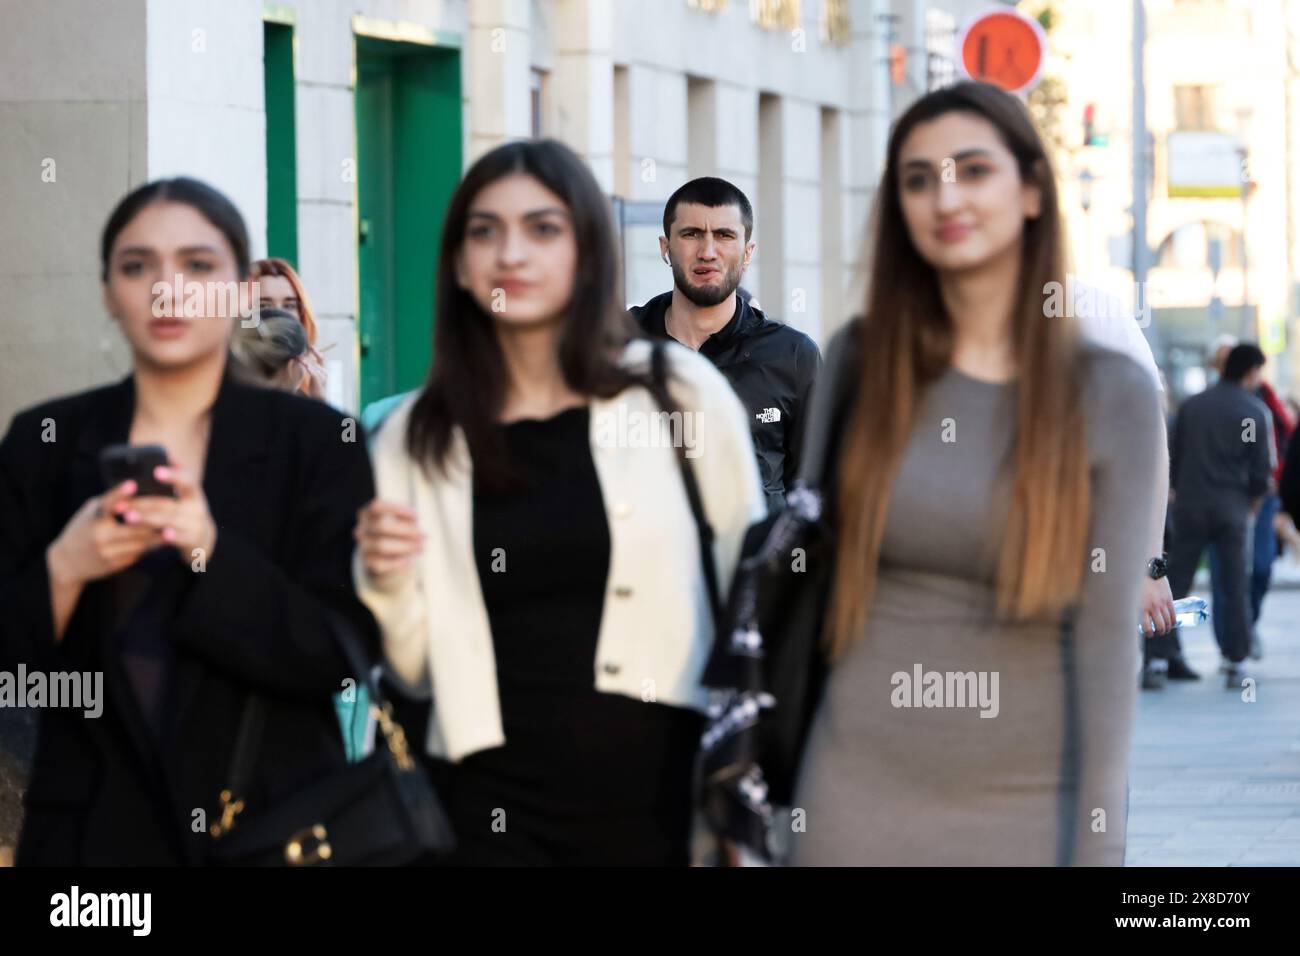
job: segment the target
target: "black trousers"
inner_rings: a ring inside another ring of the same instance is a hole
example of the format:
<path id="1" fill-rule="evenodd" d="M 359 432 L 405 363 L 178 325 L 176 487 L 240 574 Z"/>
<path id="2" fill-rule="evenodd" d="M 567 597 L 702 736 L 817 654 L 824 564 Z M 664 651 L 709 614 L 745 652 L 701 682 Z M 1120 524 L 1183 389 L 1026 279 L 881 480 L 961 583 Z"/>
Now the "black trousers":
<path id="1" fill-rule="evenodd" d="M 1175 503 L 1173 516 L 1175 532 L 1169 562 L 1169 579 L 1174 600 L 1188 595 L 1201 555 L 1212 545 L 1218 550 L 1220 574 L 1217 596 L 1212 608 L 1222 653 L 1229 662 L 1238 663 L 1246 658 L 1249 648 L 1251 628 L 1250 579 L 1251 566 L 1249 549 L 1253 540 L 1252 514 L 1245 499 L 1231 500 L 1185 501 L 1180 497 Z"/>

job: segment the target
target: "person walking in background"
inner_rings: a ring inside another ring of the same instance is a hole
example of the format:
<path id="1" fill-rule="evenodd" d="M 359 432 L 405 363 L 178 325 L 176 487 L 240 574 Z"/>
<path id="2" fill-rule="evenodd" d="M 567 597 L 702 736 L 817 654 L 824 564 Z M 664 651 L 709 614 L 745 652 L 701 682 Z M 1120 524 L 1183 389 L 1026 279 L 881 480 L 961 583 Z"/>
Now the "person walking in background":
<path id="1" fill-rule="evenodd" d="M 1254 537 L 1253 520 L 1266 496 L 1272 491 L 1273 447 L 1271 414 L 1255 395 L 1266 359 L 1257 346 L 1245 342 L 1233 348 L 1226 357 L 1221 378 L 1214 386 L 1187 399 L 1177 411 L 1171 445 L 1174 538 L 1170 561 L 1170 584 L 1176 599 L 1187 595 L 1203 552 L 1211 546 L 1217 549 L 1217 573 L 1212 610 L 1228 688 L 1238 688 L 1245 675 L 1241 665 L 1249 653 L 1251 632 L 1250 569 Z"/>
<path id="2" fill-rule="evenodd" d="M 1272 490 L 1265 493 L 1254 519 L 1250 589 L 1251 627 L 1249 657 L 1257 660 L 1261 658 L 1263 651 L 1258 629 L 1264 599 L 1271 585 L 1273 565 L 1277 556 L 1278 542 L 1276 527 L 1277 518 L 1281 511 L 1281 501 L 1276 489 L 1280 482 L 1286 451 L 1296 423 L 1267 380 L 1261 376 L 1254 394 L 1270 412 L 1272 426 L 1268 436 L 1275 465 L 1272 475 Z"/>
<path id="3" fill-rule="evenodd" d="M 342 414 L 324 404 L 241 381 L 230 353 L 231 331 L 248 309 L 248 238 L 243 220 L 227 198 L 203 183 L 183 178 L 148 183 L 123 198 L 107 220 L 101 239 L 102 298 L 131 349 L 133 372 L 120 382 L 41 404 L 16 415 L 0 448 L 0 669 L 103 674 L 102 714 L 53 707 L 41 710 L 37 748 L 17 861 L 21 865 L 164 865 L 209 863 L 217 823 L 238 812 L 252 816 L 344 765 L 342 742 L 330 698 L 350 673 L 331 628 L 347 628 L 370 659 L 378 656 L 378 628 L 350 585 L 354 514 L 374 495 L 370 464 L 362 441 L 348 442 Z M 246 789 L 232 796 L 228 775 L 245 706 L 252 693 L 264 701 L 266 732 L 249 767 Z M 100 452 L 122 444 L 163 447 L 168 463 L 104 489 Z M 241 290 L 240 301 L 195 316 L 172 290 L 173 279 Z"/>
<path id="4" fill-rule="evenodd" d="M 1161 687 L 1165 677 L 1178 680 L 1195 680 L 1200 678 L 1186 662 L 1179 642 L 1172 595 L 1167 576 L 1167 557 L 1165 547 L 1168 525 L 1169 458 L 1166 416 L 1161 414 L 1159 432 L 1150 452 L 1155 458 L 1155 507 L 1152 517 L 1148 560 L 1143 570 L 1138 624 L 1141 632 L 1142 662 L 1141 685 L 1145 690 Z M 1167 397 L 1167 391 L 1149 344 L 1140 330 L 1136 317 L 1123 308 L 1118 298 L 1076 282 L 1081 303 L 1095 303 L 1095 308 L 1076 308 L 1074 314 L 1081 335 L 1095 343 L 1126 354 L 1149 373 L 1163 403 Z M 1156 668 L 1154 660 L 1165 661 L 1164 667 Z"/>
<path id="5" fill-rule="evenodd" d="M 687 182 L 670 196 L 664 209 L 664 234 L 660 239 L 661 256 L 671 270 L 674 288 L 629 311 L 644 333 L 653 338 L 678 341 L 709 359 L 725 375 L 747 410 L 769 511 L 779 510 L 796 477 L 809 397 L 821 360 L 814 340 L 790 326 L 769 319 L 736 291 L 754 253 L 752 205 L 742 191 L 723 179 L 704 177 Z"/>
<path id="6" fill-rule="evenodd" d="M 707 360 L 678 345 L 639 340 L 622 307 L 617 246 L 608 203 L 590 171 L 567 146 L 545 140 L 510 143 L 488 152 L 471 167 L 448 206 L 437 273 L 433 363 L 425 386 L 394 409 L 374 440 L 378 496 L 358 517 L 357 589 L 380 622 L 389 669 L 409 694 L 433 697 L 425 749 L 459 842 L 451 864 L 685 865 L 690 855 L 695 760 L 708 696 L 700 681 L 715 636 L 699 526 L 692 513 L 679 456 L 686 455 L 714 541 L 711 556 L 721 589 L 730 581 L 747 526 L 765 513 L 746 413 L 725 379 Z M 684 427 L 675 438 L 660 413 L 668 403 Z M 668 368 L 662 381 L 654 373 L 656 348 Z"/>
<path id="7" fill-rule="evenodd" d="M 1143 668 L 1141 672 L 1141 687 L 1146 691 L 1155 691 L 1165 686 L 1165 680 L 1200 680 L 1202 676 L 1193 669 L 1183 651 L 1182 632 L 1177 626 L 1165 637 L 1143 641 Z M 1210 379 L 1210 385 L 1223 377 L 1223 366 L 1230 352 L 1239 342 L 1235 335 L 1226 332 L 1215 338 L 1206 367 L 1213 375 Z M 1209 549 L 1210 585 L 1213 601 L 1222 605 L 1225 600 L 1219 590 L 1218 548 L 1212 544 Z M 1166 502 L 1165 545 L 1164 565 L 1166 586 L 1169 579 L 1169 543 L 1177 531 L 1172 520 L 1167 517 Z M 1166 443 L 1173 441 L 1173 429 L 1166 423 Z M 1173 410 L 1167 407 L 1164 414 L 1168 424 L 1174 419 Z M 1166 474 L 1169 460 L 1166 456 Z M 1166 493 L 1170 487 L 1166 480 Z"/>
<path id="8" fill-rule="evenodd" d="M 258 307 L 283 310 L 296 317 L 302 326 L 306 336 L 306 350 L 291 361 L 300 368 L 300 373 L 292 376 L 297 383 L 292 389 L 313 398 L 324 398 L 326 383 L 326 374 L 323 358 L 316 348 L 318 329 L 306 290 L 296 272 L 288 262 L 280 258 L 266 258 L 255 261 L 251 267 L 251 277 L 257 282 L 259 295 Z"/>
<path id="9" fill-rule="evenodd" d="M 1274 495 L 1266 494 L 1260 506 L 1259 516 L 1254 525 L 1251 554 L 1250 598 L 1252 622 L 1248 656 L 1253 659 L 1262 658 L 1262 646 L 1256 626 L 1262 609 L 1262 602 L 1271 581 L 1272 567 L 1277 545 L 1276 520 L 1280 506 Z M 1292 418 L 1280 404 L 1268 383 L 1261 378 L 1254 395 L 1261 400 L 1274 416 L 1273 441 L 1279 471 L 1283 455 L 1282 446 Z M 1215 382 L 1222 378 L 1227 357 L 1240 340 L 1225 332 L 1216 338 L 1209 366 L 1216 374 Z M 1218 545 L 1210 544 L 1208 560 L 1213 603 L 1217 606 L 1225 606 L 1228 600 L 1221 584 L 1222 575 Z M 1228 642 L 1223 632 L 1224 620 L 1217 616 L 1212 620 L 1216 638 L 1221 647 Z M 1274 481 L 1279 477 L 1275 471 Z"/>
<path id="10" fill-rule="evenodd" d="M 835 450 L 825 505 L 838 542 L 826 630 L 829 670 L 806 744 L 794 801 L 806 813 L 806 828 L 790 837 L 795 865 L 1119 865 L 1124 861 L 1127 763 L 1136 695 L 1134 625 L 1153 512 L 1159 413 L 1152 377 L 1127 356 L 1080 340 L 1071 318 L 1046 315 L 1045 290 L 1066 279 L 1057 186 L 1042 142 L 1022 102 L 990 85 L 965 82 L 928 94 L 903 113 L 890 138 L 873 221 L 871 286 L 865 312 L 832 340 L 823 381 L 851 380 L 840 429 L 833 399 L 819 387 L 809 433 Z"/>

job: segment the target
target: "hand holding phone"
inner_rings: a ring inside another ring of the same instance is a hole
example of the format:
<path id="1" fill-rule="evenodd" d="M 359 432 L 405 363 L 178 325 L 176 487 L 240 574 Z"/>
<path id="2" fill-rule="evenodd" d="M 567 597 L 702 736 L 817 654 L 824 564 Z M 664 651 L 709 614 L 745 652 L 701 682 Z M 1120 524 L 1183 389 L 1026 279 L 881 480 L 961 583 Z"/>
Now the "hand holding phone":
<path id="1" fill-rule="evenodd" d="M 117 444 L 104 448 L 100 455 L 100 468 L 106 489 L 115 487 L 128 480 L 136 482 L 135 496 L 147 496 L 176 497 L 175 489 L 171 484 L 161 481 L 154 476 L 154 469 L 159 466 L 167 466 L 169 462 L 168 454 L 165 448 L 159 444 L 143 445 Z"/>
<path id="2" fill-rule="evenodd" d="M 47 550 L 47 566 L 53 583 L 66 588 L 78 589 L 85 583 L 114 574 L 134 563 L 145 551 L 159 543 L 158 536 L 153 528 L 136 523 L 128 523 L 122 520 L 123 513 L 131 513 L 132 497 L 136 489 L 133 481 L 127 481 L 111 488 L 102 495 L 91 497 L 79 508 Z"/>

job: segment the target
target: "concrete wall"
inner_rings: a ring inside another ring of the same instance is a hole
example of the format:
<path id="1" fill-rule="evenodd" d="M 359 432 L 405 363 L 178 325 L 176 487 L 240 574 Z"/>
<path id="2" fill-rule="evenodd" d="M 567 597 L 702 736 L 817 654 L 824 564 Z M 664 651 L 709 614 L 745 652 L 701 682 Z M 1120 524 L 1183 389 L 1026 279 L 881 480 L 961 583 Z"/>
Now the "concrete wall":
<path id="1" fill-rule="evenodd" d="M 98 231 L 118 198 L 147 179 L 146 40 L 146 0 L 121 0 L 111 17 L 87 15 L 98 6 L 85 0 L 50 0 L 41 4 L 4 0 L 0 4 L 0 147 L 0 200 L 5 226 L 0 231 L 0 422 L 5 427 L 15 411 L 56 394 L 79 390 L 126 374 L 127 354 L 100 303 Z"/>

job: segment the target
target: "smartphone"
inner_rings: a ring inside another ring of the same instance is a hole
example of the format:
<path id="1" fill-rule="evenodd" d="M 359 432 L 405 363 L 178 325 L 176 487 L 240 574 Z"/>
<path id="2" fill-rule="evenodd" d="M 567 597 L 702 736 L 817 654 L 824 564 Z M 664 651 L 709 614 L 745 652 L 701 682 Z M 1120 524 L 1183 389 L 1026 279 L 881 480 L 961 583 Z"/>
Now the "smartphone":
<path id="1" fill-rule="evenodd" d="M 169 483 L 161 481 L 154 477 L 154 469 L 158 466 L 168 464 L 168 454 L 162 445 L 140 445 L 119 444 L 106 447 L 100 452 L 100 468 L 106 491 L 128 480 L 135 480 L 137 487 L 136 496 L 155 496 L 176 497 L 174 487 Z"/>

